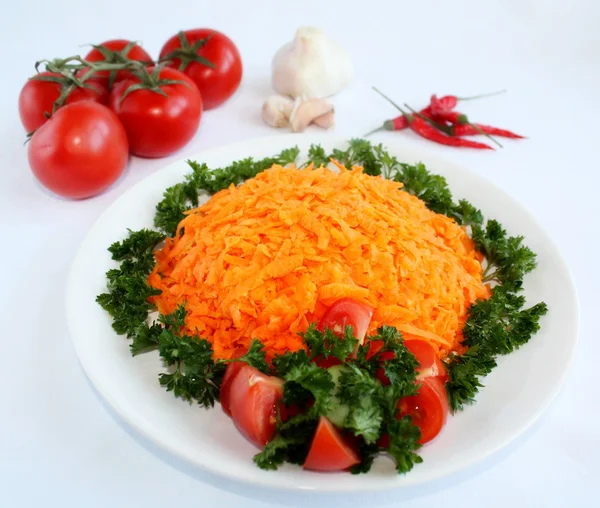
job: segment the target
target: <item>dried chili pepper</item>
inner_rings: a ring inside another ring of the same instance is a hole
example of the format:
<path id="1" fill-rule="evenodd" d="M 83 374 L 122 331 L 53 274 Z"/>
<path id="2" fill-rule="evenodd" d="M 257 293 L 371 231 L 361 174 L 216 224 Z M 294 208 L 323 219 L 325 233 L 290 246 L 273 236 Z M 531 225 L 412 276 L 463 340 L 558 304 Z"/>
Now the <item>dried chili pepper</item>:
<path id="1" fill-rule="evenodd" d="M 443 131 L 452 136 L 457 136 L 455 127 L 464 125 L 469 127 L 476 134 L 484 135 L 491 139 L 496 144 L 501 147 L 503 146 L 490 134 L 486 132 L 475 124 L 470 122 L 467 116 L 457 111 L 449 111 L 436 115 L 432 115 L 432 120 L 438 122 L 450 123 L 451 125 L 443 129 Z M 470 134 L 462 134 L 466 136 Z"/>
<path id="2" fill-rule="evenodd" d="M 476 99 L 488 97 L 503 93 L 507 90 L 502 90 L 479 95 L 467 97 L 458 97 L 453 95 L 449 95 L 438 98 L 435 94 L 431 96 L 430 103 L 430 110 L 433 115 L 439 115 L 445 112 L 452 111 L 457 105 L 459 101 L 475 100 Z"/>
<path id="3" fill-rule="evenodd" d="M 453 126 L 453 136 L 461 136 L 478 135 L 482 132 L 489 135 L 516 139 L 524 139 L 524 136 L 519 135 L 508 130 L 503 129 L 487 125 L 476 123 L 471 124 L 460 124 Z"/>
<path id="4" fill-rule="evenodd" d="M 448 146 L 463 147 L 467 147 L 479 149 L 494 149 L 488 145 L 464 139 L 459 137 L 452 137 L 442 132 L 435 126 L 428 123 L 427 117 L 418 113 L 411 115 L 407 113 L 399 106 L 388 97 L 376 88 L 372 88 L 400 111 L 412 130 L 423 138 Z"/>
<path id="5" fill-rule="evenodd" d="M 401 130 L 405 129 L 409 127 L 409 123 L 406 118 L 402 115 L 394 118 L 386 121 L 379 127 L 371 131 L 364 135 L 364 137 L 368 136 L 372 134 L 383 130 L 394 131 Z"/>
<path id="6" fill-rule="evenodd" d="M 486 144 L 465 139 L 461 137 L 455 137 L 449 136 L 428 123 L 420 117 L 413 115 L 409 121 L 411 129 L 420 136 L 424 138 L 444 145 L 458 147 L 466 147 L 480 149 L 493 149 L 492 147 Z"/>

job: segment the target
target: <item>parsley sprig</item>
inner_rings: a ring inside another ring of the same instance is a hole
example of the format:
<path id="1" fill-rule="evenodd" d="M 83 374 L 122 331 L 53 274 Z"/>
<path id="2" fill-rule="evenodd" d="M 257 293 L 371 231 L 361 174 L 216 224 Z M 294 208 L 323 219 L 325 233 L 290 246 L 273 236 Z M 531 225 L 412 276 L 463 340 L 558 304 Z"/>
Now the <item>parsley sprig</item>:
<path id="1" fill-rule="evenodd" d="M 283 405 L 300 409 L 298 414 L 286 420 L 278 419 L 277 436 L 253 459 L 262 469 L 275 469 L 285 462 L 302 463 L 306 456 L 320 417 L 325 416 L 343 430 L 353 435 L 357 439 L 361 462 L 351 471 L 355 473 L 368 472 L 375 456 L 383 452 L 388 453 L 395 459 L 398 472 L 405 473 L 422 460 L 416 452 L 420 446 L 417 442 L 420 437 L 419 430 L 408 417 L 398 420 L 398 403 L 401 398 L 416 393 L 416 359 L 404 346 L 400 332 L 392 327 L 383 326 L 361 346 L 353 335 L 351 327 L 346 327 L 344 335 L 340 338 L 329 330 L 321 332 L 313 325 L 302 335 L 308 349 L 277 356 L 272 360 L 274 373 L 284 379 Z M 375 374 L 381 365 L 380 354 L 393 350 L 395 357 L 385 362 L 385 370 L 396 380 L 388 386 L 382 384 Z M 341 365 L 328 368 L 320 367 L 314 359 L 339 358 Z M 373 356 L 369 356 L 369 340 L 383 341 L 383 347 Z M 390 448 L 383 448 L 376 443 L 385 434 L 389 436 Z"/>

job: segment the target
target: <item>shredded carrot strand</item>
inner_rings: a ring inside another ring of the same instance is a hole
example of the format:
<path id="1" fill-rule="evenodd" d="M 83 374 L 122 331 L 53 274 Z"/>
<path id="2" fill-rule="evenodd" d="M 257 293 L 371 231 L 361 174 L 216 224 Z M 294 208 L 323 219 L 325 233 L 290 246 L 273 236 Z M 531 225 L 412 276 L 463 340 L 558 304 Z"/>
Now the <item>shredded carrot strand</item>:
<path id="1" fill-rule="evenodd" d="M 401 191 L 402 184 L 364 174 L 361 168 L 346 169 L 339 165 L 340 173 L 322 167 L 315 169 L 274 166 L 241 185 L 233 186 L 214 195 L 205 203 L 187 214 L 178 227 L 179 234 L 155 253 L 157 263 L 148 280 L 150 285 L 163 292 L 152 299 L 162 314 L 171 313 L 182 301 L 187 303 L 186 331 L 212 341 L 216 358 L 228 358 L 238 346 L 247 346 L 253 337 L 261 339 L 269 356 L 304 347 L 298 333 L 323 315 L 327 307 L 340 298 L 349 297 L 370 304 L 375 310 L 369 332 L 384 324 L 396 326 L 406 338 L 418 338 L 430 342 L 441 356 L 461 349 L 462 331 L 469 305 L 477 299 L 489 297 L 490 290 L 481 280 L 481 257 L 465 231 L 450 218 L 430 211 L 420 199 Z"/>

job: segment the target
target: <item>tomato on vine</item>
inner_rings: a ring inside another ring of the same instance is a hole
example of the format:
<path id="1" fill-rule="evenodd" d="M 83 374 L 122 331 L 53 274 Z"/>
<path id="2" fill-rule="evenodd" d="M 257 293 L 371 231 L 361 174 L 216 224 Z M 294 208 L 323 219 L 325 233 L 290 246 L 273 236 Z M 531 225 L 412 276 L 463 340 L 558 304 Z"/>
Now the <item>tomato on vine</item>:
<path id="1" fill-rule="evenodd" d="M 33 135 L 28 146 L 28 159 L 33 172 L 39 181 L 50 190 L 64 197 L 76 199 L 91 197 L 103 191 L 116 181 L 126 168 L 129 154 L 127 136 L 123 127 L 113 112 L 106 107 L 91 101 L 80 101 L 60 108 Z"/>
<path id="2" fill-rule="evenodd" d="M 84 60 L 90 62 L 104 62 L 108 64 L 126 64 L 130 62 L 141 62 L 149 65 L 153 65 L 153 58 L 135 41 L 131 41 L 123 39 L 108 40 L 99 45 L 93 45 L 93 49 L 85 56 Z M 93 78 L 98 79 L 111 90 L 113 84 L 118 81 L 133 76 L 129 70 L 103 70 L 94 73 Z"/>
<path id="3" fill-rule="evenodd" d="M 211 29 L 195 29 L 180 32 L 169 39 L 162 48 L 160 54 L 160 61 L 182 72 L 194 82 L 200 91 L 205 109 L 212 109 L 219 106 L 231 97 L 239 86 L 242 76 L 242 64 L 239 52 L 235 44 L 226 35 Z"/>
<path id="4" fill-rule="evenodd" d="M 70 104 L 80 101 L 92 101 L 104 104 L 108 103 L 108 90 L 102 84 L 92 80 L 82 83 L 70 76 L 55 72 L 44 71 L 28 79 L 20 93 L 18 103 L 20 119 L 27 132 L 32 132 L 44 124 L 52 113 L 59 107 L 66 104 Z"/>
<path id="5" fill-rule="evenodd" d="M 175 69 L 159 65 L 142 71 L 115 84 L 109 98 L 109 106 L 116 114 L 127 132 L 131 153 L 141 157 L 154 158 L 167 156 L 181 148 L 192 138 L 198 128 L 202 114 L 202 99 L 199 91 L 191 79 Z"/>

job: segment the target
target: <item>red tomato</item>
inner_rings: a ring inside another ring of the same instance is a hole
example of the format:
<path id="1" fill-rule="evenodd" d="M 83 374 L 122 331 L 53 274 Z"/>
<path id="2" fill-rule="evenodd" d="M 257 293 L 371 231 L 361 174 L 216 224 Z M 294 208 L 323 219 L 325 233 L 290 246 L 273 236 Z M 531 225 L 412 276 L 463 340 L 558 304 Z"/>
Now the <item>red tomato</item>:
<path id="1" fill-rule="evenodd" d="M 424 340 L 412 339 L 404 341 L 405 346 L 415 357 L 419 364 L 418 375 L 417 379 L 422 379 L 426 377 L 437 377 L 443 384 L 448 380 L 448 375 L 444 365 L 431 344 Z"/>
<path id="2" fill-rule="evenodd" d="M 359 302 L 350 298 L 344 298 L 337 301 L 332 305 L 329 308 L 322 317 L 318 324 L 318 330 L 324 331 L 327 327 L 337 334 L 342 335 L 346 326 L 350 325 L 353 329 L 355 337 L 360 341 L 364 340 L 373 313 L 373 309 L 365 304 Z"/>
<path id="3" fill-rule="evenodd" d="M 220 393 L 220 402 L 223 410 L 227 415 L 231 417 L 230 392 L 231 384 L 241 369 L 246 363 L 238 361 L 236 362 L 229 363 L 227 367 L 221 384 Z M 233 358 L 238 358 L 244 355 L 246 351 L 246 348 L 237 348 L 232 355 Z"/>
<path id="4" fill-rule="evenodd" d="M 159 87 L 166 95 L 147 89 L 136 90 L 124 96 L 130 86 L 140 83 L 140 79 L 136 77 L 125 79 L 115 84 L 109 98 L 109 104 L 125 128 L 129 139 L 131 153 L 140 157 L 155 158 L 170 155 L 188 143 L 198 129 L 202 113 L 202 100 L 197 88 L 187 76 L 172 68 L 164 68 L 159 71 L 158 81 Z M 160 84 L 162 80 L 176 80 L 182 82 L 173 84 Z M 153 68 L 147 70 L 152 73 Z"/>
<path id="5" fill-rule="evenodd" d="M 342 365 L 343 362 L 336 357 L 330 356 L 326 358 L 321 355 L 317 356 L 312 361 L 320 367 L 326 369 L 333 366 Z"/>
<path id="6" fill-rule="evenodd" d="M 139 44 L 134 45 L 127 53 L 122 52 L 131 41 L 122 39 L 105 41 L 100 45 L 115 53 L 120 53 L 120 55 L 114 55 L 108 59 L 108 63 L 118 63 L 126 59 L 150 63 L 154 62 L 152 58 Z M 106 61 L 107 60 L 100 50 L 94 48 L 86 55 L 85 60 L 92 62 Z M 93 75 L 93 78 L 102 80 L 107 87 L 111 71 L 99 71 Z M 131 77 L 131 72 L 126 70 L 116 71 L 115 82 L 126 78 Z"/>
<path id="7" fill-rule="evenodd" d="M 419 365 L 417 370 L 418 374 L 417 379 L 421 380 L 426 377 L 436 377 L 443 383 L 447 382 L 448 376 L 444 364 L 438 356 L 435 350 L 427 341 L 416 339 L 411 339 L 404 342 L 405 346 L 415 357 Z M 383 346 L 383 342 L 378 340 L 370 342 L 366 357 L 367 361 L 380 351 Z M 390 383 L 382 367 L 377 372 L 378 379 L 385 385 L 389 385 Z M 395 354 L 389 350 L 380 354 L 379 357 L 382 363 L 393 358 Z"/>
<path id="8" fill-rule="evenodd" d="M 235 44 L 225 35 L 212 29 L 195 29 L 182 32 L 187 42 L 182 50 L 180 34 L 175 35 L 168 40 L 160 51 L 160 60 L 166 59 L 170 60 L 169 66 L 180 70 L 194 81 L 201 93 L 205 109 L 209 110 L 219 106 L 232 96 L 239 86 L 242 76 L 242 68 L 241 57 Z M 189 47 L 202 40 L 206 40 L 205 44 L 195 51 Z M 193 59 L 196 55 L 213 64 L 214 68 Z M 188 55 L 182 57 L 181 53 L 186 51 L 187 47 Z"/>
<path id="9" fill-rule="evenodd" d="M 43 125 L 47 120 L 45 113 L 52 113 L 54 102 L 59 98 L 61 91 L 61 85 L 55 82 L 38 79 L 32 77 L 26 82 L 21 91 L 19 97 L 19 112 L 21 121 L 27 132 L 31 132 Z M 87 82 L 95 88 L 89 88 L 77 87 L 70 94 L 67 99 L 66 104 L 71 104 L 80 101 L 94 101 L 102 104 L 106 104 L 108 100 L 108 91 L 104 86 L 96 82 Z M 37 77 L 58 77 L 62 75 L 56 73 L 46 72 L 42 72 Z"/>
<path id="10" fill-rule="evenodd" d="M 428 442 L 435 438 L 440 432 L 446 421 L 449 410 L 449 405 L 447 395 L 443 384 L 438 378 L 432 377 L 427 377 L 422 380 L 422 384 L 417 395 L 403 398 L 399 403 L 399 418 L 406 415 L 412 416 L 413 423 L 419 427 L 421 431 L 421 436 L 419 443 L 423 444 Z"/>
<path id="11" fill-rule="evenodd" d="M 231 416 L 238 429 L 244 436 L 257 446 L 262 447 L 271 439 L 275 431 L 277 418 L 277 407 L 283 395 L 283 380 L 273 376 L 268 376 L 248 365 L 244 365 L 233 379 L 230 390 L 230 398 Z"/>
<path id="12" fill-rule="evenodd" d="M 128 159 L 128 145 L 127 136 L 123 127 L 113 112 L 106 107 L 91 101 L 81 101 L 61 108 L 43 125 L 34 134 L 28 146 L 28 155 L 29 163 L 35 175 L 42 184 L 55 193 L 68 198 L 84 198 L 93 196 L 103 191 L 116 181 L 125 169 Z"/>
<path id="13" fill-rule="evenodd" d="M 360 459 L 355 448 L 350 445 L 332 423 L 326 417 L 321 416 L 308 454 L 303 465 L 304 469 L 319 471 L 338 471 L 347 469 L 356 464 L 360 463 Z"/>

